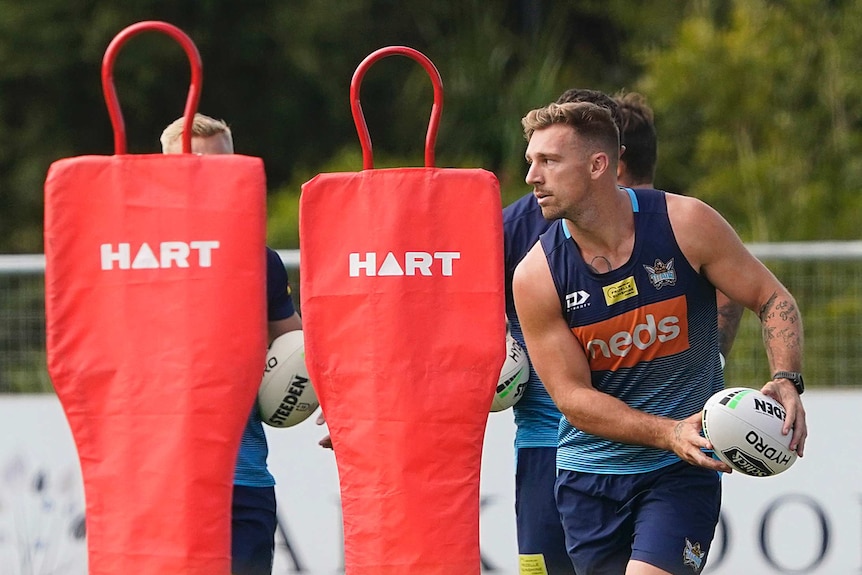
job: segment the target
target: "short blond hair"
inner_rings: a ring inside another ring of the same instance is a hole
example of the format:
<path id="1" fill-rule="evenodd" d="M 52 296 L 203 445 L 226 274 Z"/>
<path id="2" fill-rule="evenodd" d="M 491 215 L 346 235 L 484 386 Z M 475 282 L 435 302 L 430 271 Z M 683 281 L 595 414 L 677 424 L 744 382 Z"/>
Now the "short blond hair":
<path id="1" fill-rule="evenodd" d="M 534 132 L 558 124 L 569 126 L 582 138 L 590 143 L 591 147 L 607 152 L 615 165 L 619 158 L 620 141 L 619 130 L 613 116 L 613 112 L 607 107 L 586 101 L 553 103 L 541 108 L 531 110 L 521 121 L 525 138 L 529 142 Z"/>
<path id="2" fill-rule="evenodd" d="M 192 137 L 206 138 L 218 135 L 224 135 L 229 145 L 231 153 L 233 152 L 233 143 L 231 130 L 223 120 L 216 119 L 197 112 L 193 119 L 191 133 Z M 160 139 L 163 153 L 165 153 L 182 138 L 185 119 L 184 117 L 180 117 L 167 126 L 162 133 Z"/>

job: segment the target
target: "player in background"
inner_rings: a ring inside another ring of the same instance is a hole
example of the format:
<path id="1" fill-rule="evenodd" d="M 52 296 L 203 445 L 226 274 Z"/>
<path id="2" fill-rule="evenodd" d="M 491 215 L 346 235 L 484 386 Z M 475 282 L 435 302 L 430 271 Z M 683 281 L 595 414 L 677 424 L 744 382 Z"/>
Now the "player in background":
<path id="1" fill-rule="evenodd" d="M 621 139 L 624 145 L 624 151 L 620 158 L 617 173 L 617 182 L 620 186 L 635 188 L 653 188 L 657 161 L 657 138 L 653 111 L 642 94 L 635 92 L 625 92 L 621 91 L 613 97 L 619 108 L 621 120 Z M 719 342 L 722 364 L 729 355 L 736 336 L 744 307 L 717 291 Z"/>
<path id="2" fill-rule="evenodd" d="M 648 105 L 644 96 L 636 92 L 627 92 L 621 91 L 613 97 L 618 106 L 620 117 L 620 135 L 624 145 L 624 151 L 620 158 L 617 173 L 617 182 L 620 186 L 636 188 L 641 187 L 652 188 L 657 164 L 657 138 L 653 111 Z"/>
<path id="3" fill-rule="evenodd" d="M 587 102 L 555 104 L 529 112 L 522 121 L 527 142 L 527 183 L 532 186 L 544 218 L 554 222 L 516 268 L 511 289 L 533 366 L 562 414 L 557 451 L 556 503 L 562 517 L 569 555 L 577 573 L 644 575 L 699 573 L 704 566 L 719 515 L 721 491 L 718 471 L 729 472 L 730 468 L 702 451 L 711 447 L 701 435 L 700 411 L 707 398 L 723 386 L 718 350 L 716 287 L 755 312 L 760 319 L 773 378 L 761 389 L 787 409 L 784 431 L 792 434 L 791 447 L 802 457 L 808 429 L 798 387 L 778 371 L 799 372 L 802 364 L 802 325 L 794 298 L 764 265 L 750 254 L 727 222 L 716 211 L 697 199 L 653 190 L 627 190 L 616 185 L 620 152 L 619 131 L 608 108 Z"/>
<path id="4" fill-rule="evenodd" d="M 275 480 L 267 468 L 268 446 L 258 408 L 256 403 L 250 414 L 242 436 L 235 471 L 231 515 L 232 575 L 271 575 L 274 556 L 274 540 L 277 523 L 275 489 Z M 301 320 L 295 309 L 291 296 L 286 269 L 277 252 L 267 247 L 266 252 L 268 342 L 289 331 L 301 329 Z M 197 113 L 193 119 L 191 151 L 197 154 L 234 154 L 232 134 L 225 122 Z M 163 154 L 182 153 L 183 117 L 166 127 L 160 138 Z"/>

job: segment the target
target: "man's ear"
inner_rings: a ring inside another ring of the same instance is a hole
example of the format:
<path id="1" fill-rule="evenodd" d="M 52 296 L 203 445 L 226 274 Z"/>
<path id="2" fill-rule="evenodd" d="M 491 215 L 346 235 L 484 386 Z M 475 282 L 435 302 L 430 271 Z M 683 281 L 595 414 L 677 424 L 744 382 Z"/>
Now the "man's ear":
<path id="1" fill-rule="evenodd" d="M 592 179 L 597 179 L 603 175 L 608 170 L 610 166 L 609 158 L 607 154 L 603 152 L 598 152 L 593 155 L 591 161 L 591 175 Z"/>

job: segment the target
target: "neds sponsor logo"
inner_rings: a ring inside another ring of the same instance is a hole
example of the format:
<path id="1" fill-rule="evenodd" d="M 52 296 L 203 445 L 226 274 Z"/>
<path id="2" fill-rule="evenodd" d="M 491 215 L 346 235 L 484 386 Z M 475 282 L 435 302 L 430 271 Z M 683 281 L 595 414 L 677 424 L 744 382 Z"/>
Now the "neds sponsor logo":
<path id="1" fill-rule="evenodd" d="M 630 367 L 640 362 L 673 355 L 689 348 L 687 317 L 687 306 L 684 295 L 638 308 L 601 322 L 572 328 L 572 332 L 578 337 L 587 353 L 591 368 L 597 370 L 614 370 L 623 367 Z"/>

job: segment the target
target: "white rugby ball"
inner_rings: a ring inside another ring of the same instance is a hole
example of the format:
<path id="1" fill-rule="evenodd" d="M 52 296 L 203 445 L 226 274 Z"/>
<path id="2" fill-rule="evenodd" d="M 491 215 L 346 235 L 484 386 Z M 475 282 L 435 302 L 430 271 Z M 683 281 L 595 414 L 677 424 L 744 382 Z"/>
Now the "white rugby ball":
<path id="1" fill-rule="evenodd" d="M 507 355 L 501 370 L 490 412 L 498 412 L 509 408 L 516 404 L 523 396 L 530 373 L 529 363 L 526 352 L 519 342 L 508 332 L 506 337 Z"/>
<path id="2" fill-rule="evenodd" d="M 724 389 L 713 395 L 706 403 L 702 412 L 703 434 L 713 444 L 715 456 L 742 474 L 758 477 L 768 477 L 784 472 L 793 465 L 797 458 L 796 452 L 789 449 L 792 434 L 782 435 L 781 431 L 786 415 L 785 409 L 776 401 L 757 390 L 741 387 Z"/>
<path id="3" fill-rule="evenodd" d="M 271 426 L 281 428 L 294 426 L 308 418 L 318 407 L 319 403 L 309 377 L 305 362 L 303 330 L 294 330 L 281 335 L 272 342 L 267 353 L 265 367 L 258 393 L 258 405 L 262 421 Z"/>

